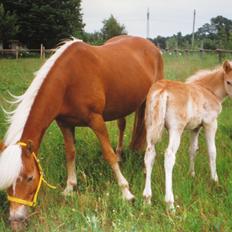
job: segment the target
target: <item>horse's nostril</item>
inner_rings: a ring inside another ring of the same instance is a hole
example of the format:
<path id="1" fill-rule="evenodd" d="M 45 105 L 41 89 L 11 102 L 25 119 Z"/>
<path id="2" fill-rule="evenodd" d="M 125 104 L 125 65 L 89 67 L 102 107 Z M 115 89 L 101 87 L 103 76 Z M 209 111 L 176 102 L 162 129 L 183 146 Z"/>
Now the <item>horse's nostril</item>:
<path id="1" fill-rule="evenodd" d="M 229 85 L 232 85 L 232 82 L 228 81 L 225 82 Z"/>

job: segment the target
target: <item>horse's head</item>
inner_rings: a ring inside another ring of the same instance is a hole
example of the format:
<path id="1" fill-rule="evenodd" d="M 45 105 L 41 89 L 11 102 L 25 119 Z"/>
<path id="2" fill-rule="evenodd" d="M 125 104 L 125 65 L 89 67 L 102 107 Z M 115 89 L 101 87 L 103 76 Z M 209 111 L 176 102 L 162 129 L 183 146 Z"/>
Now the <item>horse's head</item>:
<path id="1" fill-rule="evenodd" d="M 232 62 L 226 61 L 225 61 L 223 65 L 224 75 L 224 83 L 226 92 L 231 98 L 232 96 Z"/>
<path id="2" fill-rule="evenodd" d="M 33 206 L 37 196 L 39 188 L 41 176 L 40 172 L 33 149 L 33 145 L 31 141 L 25 142 L 20 142 L 14 145 L 6 146 L 2 144 L 0 145 L 1 159 L 2 166 L 5 160 L 6 169 L 2 174 L 6 176 L 6 179 L 0 182 L 2 188 L 7 188 L 8 198 L 10 202 L 10 215 L 9 219 L 14 230 L 16 229 L 25 221 L 27 217 L 28 211 L 26 206 Z M 8 169 L 17 169 L 15 170 L 7 170 Z"/>

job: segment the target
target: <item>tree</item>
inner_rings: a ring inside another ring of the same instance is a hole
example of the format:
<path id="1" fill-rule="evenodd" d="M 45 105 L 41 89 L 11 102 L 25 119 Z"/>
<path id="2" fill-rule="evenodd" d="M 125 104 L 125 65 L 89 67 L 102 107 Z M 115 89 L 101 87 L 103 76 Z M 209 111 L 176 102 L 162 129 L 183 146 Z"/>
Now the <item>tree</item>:
<path id="1" fill-rule="evenodd" d="M 110 38 L 118 35 L 127 34 L 126 30 L 124 25 L 120 25 L 117 21 L 113 15 L 112 15 L 107 19 L 103 20 L 103 28 L 101 30 L 102 36 L 103 34 L 103 39 L 106 40 Z"/>
<path id="2" fill-rule="evenodd" d="M 3 4 L 0 4 L 0 42 L 1 40 L 3 44 L 3 48 L 8 48 L 9 44 L 8 42 L 9 38 L 11 39 L 15 39 L 15 37 L 18 31 L 18 27 L 14 25 L 16 25 L 17 19 L 16 15 L 12 14 L 8 11 L 5 10 Z"/>
<path id="3" fill-rule="evenodd" d="M 30 48 L 39 48 L 42 42 L 48 48 L 55 46 L 60 40 L 67 38 L 71 36 L 81 36 L 83 32 L 84 25 L 82 21 L 82 15 L 80 5 L 82 0 L 68 0 L 64 1 L 56 0 L 42 0 L 38 1 L 28 0 L 2 0 L 4 6 L 8 11 L 17 16 L 17 25 L 19 29 L 16 38 L 25 44 Z"/>
<path id="4" fill-rule="evenodd" d="M 232 20 L 226 18 L 222 16 L 218 16 L 216 17 L 211 19 L 211 24 L 214 25 L 217 30 L 217 41 L 221 48 L 225 47 L 224 48 L 228 47 L 229 42 L 231 38 L 232 28 Z"/>

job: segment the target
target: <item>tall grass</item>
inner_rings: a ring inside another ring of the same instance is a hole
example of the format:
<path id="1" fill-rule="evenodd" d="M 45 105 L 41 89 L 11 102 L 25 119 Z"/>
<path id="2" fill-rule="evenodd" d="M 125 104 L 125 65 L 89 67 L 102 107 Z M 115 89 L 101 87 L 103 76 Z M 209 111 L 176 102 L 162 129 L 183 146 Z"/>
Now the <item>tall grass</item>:
<path id="1" fill-rule="evenodd" d="M 42 143 L 39 154 L 46 177 L 52 183 L 56 184 L 58 190 L 53 190 L 43 187 L 39 197 L 39 205 L 31 214 L 28 231 L 142 231 L 232 231 L 231 213 L 232 201 L 232 171 L 231 143 L 232 127 L 231 110 L 232 102 L 228 98 L 223 105 L 223 110 L 219 118 L 219 127 L 216 140 L 218 153 L 217 164 L 220 185 L 211 184 L 206 148 L 203 133 L 200 137 L 200 147 L 196 161 L 196 178 L 191 178 L 188 174 L 189 161 L 187 152 L 189 140 L 187 131 L 185 132 L 178 153 L 173 178 L 173 184 L 177 210 L 175 216 L 168 215 L 165 210 L 164 197 L 164 179 L 163 154 L 167 144 L 167 135 L 165 134 L 157 149 L 158 155 L 154 166 L 152 182 L 153 197 L 151 206 L 144 205 L 142 195 L 144 184 L 143 161 L 143 153 L 136 153 L 128 150 L 133 121 L 133 116 L 128 116 L 127 127 L 125 135 L 125 145 L 121 167 L 123 173 L 129 182 L 132 191 L 136 197 L 136 201 L 132 204 L 123 201 L 120 192 L 110 168 L 103 159 L 99 144 L 92 131 L 87 128 L 76 128 L 76 145 L 77 157 L 76 162 L 78 186 L 75 193 L 69 197 L 63 197 L 61 193 L 65 186 L 66 179 L 65 156 L 63 145 L 63 139 L 59 130 L 54 123 L 48 129 Z M 32 59 L 8 60 L 2 59 L 0 63 L 0 104 L 6 106 L 2 97 L 7 98 L 7 90 L 15 94 L 22 94 L 29 85 L 33 77 L 33 73 L 40 67 L 41 63 L 40 59 Z M 219 64 L 217 57 L 212 55 L 205 55 L 201 57 L 197 55 L 182 56 L 164 54 L 165 78 L 175 80 L 183 80 L 196 71 L 203 68 L 212 68 Z M 10 231 L 7 219 L 8 215 L 8 205 L 5 193 L 0 191 L 0 231 Z M 113 148 L 116 146 L 118 132 L 115 121 L 107 123 Z M 3 137 L 7 127 L 4 121 L 4 114 L 0 111 L 0 136 Z"/>

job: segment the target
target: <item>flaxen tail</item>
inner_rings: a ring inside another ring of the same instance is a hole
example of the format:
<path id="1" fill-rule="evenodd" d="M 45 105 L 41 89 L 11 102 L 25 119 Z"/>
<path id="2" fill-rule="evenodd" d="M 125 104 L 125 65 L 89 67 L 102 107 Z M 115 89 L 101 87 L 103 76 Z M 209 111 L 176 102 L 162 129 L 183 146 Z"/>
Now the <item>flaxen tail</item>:
<path id="1" fill-rule="evenodd" d="M 167 92 L 162 89 L 151 89 L 149 94 L 147 100 L 145 115 L 145 122 L 147 134 L 147 140 L 150 139 L 153 144 L 157 143 L 160 139 L 162 137 L 162 133 L 165 125 L 165 119 L 167 104 L 168 95 Z"/>

